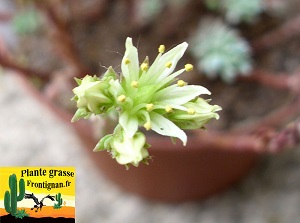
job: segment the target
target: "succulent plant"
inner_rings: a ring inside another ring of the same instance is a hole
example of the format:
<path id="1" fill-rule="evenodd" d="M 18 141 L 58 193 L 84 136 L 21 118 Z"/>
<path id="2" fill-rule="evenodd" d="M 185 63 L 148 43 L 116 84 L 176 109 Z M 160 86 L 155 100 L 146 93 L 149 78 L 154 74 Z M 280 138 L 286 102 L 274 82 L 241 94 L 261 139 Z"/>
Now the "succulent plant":
<path id="1" fill-rule="evenodd" d="M 13 27 L 18 34 L 29 34 L 34 32 L 38 29 L 41 24 L 41 18 L 39 14 L 35 10 L 31 9 L 27 10 L 22 11 L 15 15 L 12 21 Z"/>
<path id="2" fill-rule="evenodd" d="M 158 0 L 139 0 L 141 1 L 136 1 L 137 7 L 137 14 L 139 19 L 141 20 L 145 23 L 149 22 L 155 18 L 162 10 L 165 5 L 164 1 Z"/>
<path id="3" fill-rule="evenodd" d="M 165 7 L 178 8 L 183 7 L 187 2 L 188 4 L 189 0 L 138 0 L 140 1 L 136 1 L 136 10 L 137 16 L 140 21 L 145 24 L 154 20 L 157 15 L 162 12 Z"/>
<path id="4" fill-rule="evenodd" d="M 220 1 L 214 0 L 206 0 L 205 3 L 208 8 L 213 10 L 218 9 L 224 12 L 225 14 L 226 19 L 229 23 L 236 24 L 241 22 L 245 22 L 250 23 L 254 21 L 256 19 L 257 15 L 261 13 L 264 7 L 263 4 L 263 0 L 218 0 Z"/>
<path id="5" fill-rule="evenodd" d="M 211 19 L 207 19 L 199 25 L 199 27 L 196 32 L 192 37 L 190 41 L 191 43 L 191 52 L 198 62 L 197 65 L 198 69 L 204 72 L 207 77 L 213 79 L 219 75 L 225 82 L 230 83 L 234 81 L 237 75 L 247 75 L 250 71 L 252 67 L 251 64 L 250 49 L 246 41 L 233 29 L 227 26 L 226 24 L 219 20 Z"/>

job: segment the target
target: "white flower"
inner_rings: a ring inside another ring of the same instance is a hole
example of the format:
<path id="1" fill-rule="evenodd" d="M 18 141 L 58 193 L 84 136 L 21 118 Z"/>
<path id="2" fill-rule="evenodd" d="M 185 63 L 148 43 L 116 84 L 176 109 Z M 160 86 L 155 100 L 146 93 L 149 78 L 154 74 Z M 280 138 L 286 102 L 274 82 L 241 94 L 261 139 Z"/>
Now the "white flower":
<path id="1" fill-rule="evenodd" d="M 178 137 L 186 146 L 187 138 L 185 133 L 176 125 L 168 119 L 168 114 L 189 110 L 183 105 L 198 96 L 202 94 L 211 94 L 208 90 L 202 86 L 190 85 L 178 86 L 176 83 L 172 84 L 177 76 L 184 72 L 187 68 L 180 69 L 179 71 L 173 73 L 177 63 L 184 53 L 187 48 L 188 44 L 184 42 L 180 44 L 164 54 L 161 51 L 151 66 L 149 66 L 148 61 L 144 62 L 139 66 L 138 54 L 137 49 L 133 46 L 131 37 L 126 39 L 126 51 L 121 64 L 123 78 L 121 84 L 124 87 L 120 91 L 125 92 L 124 96 L 126 97 L 125 101 L 119 105 L 121 111 L 119 123 L 130 138 L 137 132 L 139 126 L 143 126 L 148 130 L 152 129 L 154 131 L 165 136 Z M 139 87 L 132 86 L 133 81 Z"/>
<path id="2" fill-rule="evenodd" d="M 122 137 L 119 137 L 122 139 L 117 139 L 112 141 L 111 145 L 113 150 L 112 153 L 114 157 L 118 163 L 124 165 L 131 164 L 137 167 L 139 163 L 143 160 L 149 156 L 149 155 L 148 151 L 145 146 L 146 142 L 146 138 L 144 134 L 140 132 L 135 133 L 133 137 L 129 137 L 124 133 L 126 132 L 122 132 Z"/>

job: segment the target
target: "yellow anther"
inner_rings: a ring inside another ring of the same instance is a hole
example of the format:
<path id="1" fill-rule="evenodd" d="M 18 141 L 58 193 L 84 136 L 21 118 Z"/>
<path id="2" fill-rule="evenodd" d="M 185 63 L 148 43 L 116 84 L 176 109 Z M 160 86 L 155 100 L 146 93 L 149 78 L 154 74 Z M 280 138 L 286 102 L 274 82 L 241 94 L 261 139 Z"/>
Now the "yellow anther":
<path id="1" fill-rule="evenodd" d="M 148 63 L 143 62 L 141 65 L 141 70 L 146 71 L 148 70 Z"/>
<path id="2" fill-rule="evenodd" d="M 143 126 L 147 131 L 151 129 L 152 127 L 150 122 L 148 122 L 150 121 L 146 122 Z"/>
<path id="3" fill-rule="evenodd" d="M 120 102 L 124 102 L 126 100 L 126 96 L 125 95 L 122 95 L 118 96 L 117 100 Z"/>
<path id="4" fill-rule="evenodd" d="M 129 58 L 126 58 L 124 62 L 125 64 L 129 64 L 130 62 Z"/>
<path id="5" fill-rule="evenodd" d="M 151 102 L 150 104 L 147 104 L 146 107 L 147 111 L 152 111 L 154 106 Z"/>
<path id="6" fill-rule="evenodd" d="M 182 80 L 178 80 L 177 84 L 179 87 L 183 87 L 184 86 L 188 84 L 186 82 Z"/>
<path id="7" fill-rule="evenodd" d="M 170 62 L 168 62 L 164 65 L 168 68 L 170 68 L 172 66 L 172 62 L 168 61 Z"/>
<path id="8" fill-rule="evenodd" d="M 158 49 L 159 54 L 160 53 L 164 53 L 165 49 L 165 45 L 160 45 Z"/>
<path id="9" fill-rule="evenodd" d="M 173 108 L 170 106 L 168 104 L 165 108 L 165 110 L 168 114 L 169 113 L 173 111 Z"/>
<path id="10" fill-rule="evenodd" d="M 195 109 L 191 108 L 190 107 L 187 111 L 188 114 L 190 115 L 194 115 L 195 113 Z"/>
<path id="11" fill-rule="evenodd" d="M 191 64 L 187 64 L 185 65 L 185 69 L 188 73 L 188 71 L 192 71 L 193 69 L 193 65 Z"/>
<path id="12" fill-rule="evenodd" d="M 137 88 L 138 88 L 139 85 L 137 81 L 132 81 L 131 84 L 132 87 Z"/>

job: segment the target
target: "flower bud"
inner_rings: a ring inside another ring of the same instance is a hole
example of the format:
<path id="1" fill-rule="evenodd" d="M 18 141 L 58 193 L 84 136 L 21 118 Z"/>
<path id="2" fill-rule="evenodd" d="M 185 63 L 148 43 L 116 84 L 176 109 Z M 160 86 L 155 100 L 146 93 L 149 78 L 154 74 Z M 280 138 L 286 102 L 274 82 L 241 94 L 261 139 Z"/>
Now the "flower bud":
<path id="1" fill-rule="evenodd" d="M 95 114 L 100 114 L 104 112 L 102 111 L 107 109 L 105 108 L 112 102 L 111 99 L 106 96 L 105 91 L 109 86 L 107 82 L 100 80 L 96 77 L 92 77 L 88 75 L 87 75 L 80 81 L 77 80 L 77 83 L 79 83 L 79 86 L 73 89 L 73 91 L 75 95 L 74 99 L 77 101 L 77 107 L 80 108 L 84 108 L 91 112 Z"/>
<path id="2" fill-rule="evenodd" d="M 203 128 L 204 125 L 212 119 L 214 118 L 219 120 L 219 116 L 216 112 L 222 109 L 221 108 L 221 107 L 217 105 L 211 105 L 205 100 L 201 98 L 199 98 L 194 102 L 187 102 L 184 107 L 188 107 L 188 111 L 182 111 L 180 110 L 173 113 L 169 116 L 170 120 L 172 120 L 179 128 L 184 129 L 194 129 Z"/>
<path id="3" fill-rule="evenodd" d="M 111 144 L 114 156 L 116 157 L 114 157 L 119 164 L 126 165 L 131 164 L 137 167 L 139 163 L 143 160 L 149 156 L 149 154 L 146 148 L 146 138 L 144 134 L 140 132 L 139 131 L 135 133 L 133 137 L 128 137 L 125 133 L 125 131 L 121 130 L 122 138 L 121 140 L 120 137 L 113 138 Z"/>

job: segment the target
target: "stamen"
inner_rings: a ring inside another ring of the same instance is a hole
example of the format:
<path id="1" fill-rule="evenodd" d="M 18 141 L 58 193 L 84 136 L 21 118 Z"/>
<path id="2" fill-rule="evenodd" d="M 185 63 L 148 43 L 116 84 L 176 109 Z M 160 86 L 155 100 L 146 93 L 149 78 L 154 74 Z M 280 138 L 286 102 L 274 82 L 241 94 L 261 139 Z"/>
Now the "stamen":
<path id="1" fill-rule="evenodd" d="M 193 70 L 193 65 L 191 64 L 186 64 L 185 66 L 185 70 L 188 72 Z"/>
<path id="2" fill-rule="evenodd" d="M 165 45 L 160 45 L 158 49 L 159 54 L 160 53 L 164 53 L 165 49 Z"/>
<path id="3" fill-rule="evenodd" d="M 170 68 L 172 66 L 172 62 L 168 61 L 170 62 L 168 62 L 164 65 L 168 68 Z"/>
<path id="4" fill-rule="evenodd" d="M 139 84 L 137 81 L 132 81 L 131 86 L 135 88 L 138 88 Z"/>
<path id="5" fill-rule="evenodd" d="M 141 70 L 146 71 L 148 70 L 148 63 L 143 62 L 141 65 Z"/>
<path id="6" fill-rule="evenodd" d="M 152 111 L 154 106 L 151 102 L 150 104 L 147 104 L 146 107 L 147 111 Z"/>
<path id="7" fill-rule="evenodd" d="M 148 122 L 150 121 L 146 122 L 143 126 L 148 132 L 152 127 L 150 122 Z"/>
<path id="8" fill-rule="evenodd" d="M 165 108 L 165 110 L 168 114 L 169 113 L 173 111 L 173 108 L 169 105 L 168 104 Z"/>
<path id="9" fill-rule="evenodd" d="M 126 100 L 126 96 L 125 95 L 122 95 L 118 96 L 117 100 L 120 102 L 124 102 Z"/>
<path id="10" fill-rule="evenodd" d="M 126 58 L 124 62 L 126 65 L 130 63 L 130 62 L 129 58 Z"/>
<path id="11" fill-rule="evenodd" d="M 187 111 L 188 114 L 190 115 L 194 115 L 195 113 L 195 109 L 191 108 L 190 107 Z"/>
<path id="12" fill-rule="evenodd" d="M 179 87 L 183 87 L 184 86 L 188 84 L 186 82 L 182 80 L 178 80 L 177 84 Z"/>

